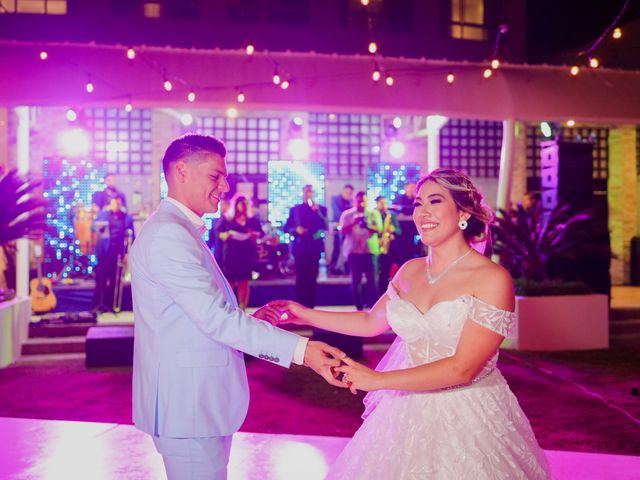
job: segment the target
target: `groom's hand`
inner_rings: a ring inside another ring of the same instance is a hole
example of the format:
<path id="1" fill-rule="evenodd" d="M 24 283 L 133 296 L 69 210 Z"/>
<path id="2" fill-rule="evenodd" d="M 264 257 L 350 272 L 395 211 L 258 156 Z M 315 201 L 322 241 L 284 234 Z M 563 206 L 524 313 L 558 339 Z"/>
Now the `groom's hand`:
<path id="1" fill-rule="evenodd" d="M 333 370 L 342 364 L 342 359 L 346 357 L 345 353 L 338 349 L 322 342 L 314 341 L 309 341 L 306 348 L 304 358 L 304 364 L 312 369 L 326 380 L 329 384 L 343 388 L 349 388 L 348 384 L 337 379 L 338 373 Z"/>

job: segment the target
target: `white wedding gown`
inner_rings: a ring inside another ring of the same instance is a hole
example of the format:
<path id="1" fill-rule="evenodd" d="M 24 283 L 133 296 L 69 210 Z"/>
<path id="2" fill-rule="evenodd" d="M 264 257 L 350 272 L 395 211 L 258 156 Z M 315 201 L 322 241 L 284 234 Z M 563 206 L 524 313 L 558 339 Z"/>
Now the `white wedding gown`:
<path id="1" fill-rule="evenodd" d="M 537 443 L 529 422 L 496 365 L 498 355 L 497 351 L 470 385 L 428 392 L 412 392 L 385 390 L 369 393 L 365 399 L 364 422 L 333 465 L 327 479 L 397 480 L 420 479 L 454 480 L 513 479 L 550 479 L 549 467 L 544 453 Z M 470 320 L 505 336 L 514 325 L 515 315 L 497 308 L 469 295 L 436 304 L 424 315 L 411 303 L 399 297 L 391 284 L 387 292 L 391 300 L 387 304 L 388 322 L 398 337 L 378 366 L 378 370 L 395 370 L 414 367 L 454 355 L 464 322 Z"/>

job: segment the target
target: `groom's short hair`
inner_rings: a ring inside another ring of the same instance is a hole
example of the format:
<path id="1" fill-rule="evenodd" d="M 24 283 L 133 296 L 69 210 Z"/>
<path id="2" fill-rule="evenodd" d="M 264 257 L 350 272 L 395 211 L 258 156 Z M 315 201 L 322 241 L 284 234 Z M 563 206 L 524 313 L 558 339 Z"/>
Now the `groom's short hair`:
<path id="1" fill-rule="evenodd" d="M 162 160 L 162 164 L 165 178 L 169 178 L 170 169 L 171 165 L 177 161 L 183 159 L 196 159 L 200 157 L 198 154 L 205 154 L 210 153 L 217 154 L 224 158 L 227 152 L 224 143 L 218 138 L 211 136 L 192 133 L 188 133 L 173 140 L 167 149 Z"/>

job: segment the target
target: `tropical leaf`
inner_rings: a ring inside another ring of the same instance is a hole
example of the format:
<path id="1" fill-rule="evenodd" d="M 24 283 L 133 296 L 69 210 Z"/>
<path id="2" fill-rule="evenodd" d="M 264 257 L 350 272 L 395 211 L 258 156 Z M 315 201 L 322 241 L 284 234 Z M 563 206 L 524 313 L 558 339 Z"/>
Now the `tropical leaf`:
<path id="1" fill-rule="evenodd" d="M 13 168 L 0 178 L 0 217 L 0 246 L 4 246 L 19 238 L 35 238 L 40 237 L 45 226 L 45 218 L 44 207 L 47 202 L 37 193 L 41 183 L 29 175 L 21 175 Z"/>

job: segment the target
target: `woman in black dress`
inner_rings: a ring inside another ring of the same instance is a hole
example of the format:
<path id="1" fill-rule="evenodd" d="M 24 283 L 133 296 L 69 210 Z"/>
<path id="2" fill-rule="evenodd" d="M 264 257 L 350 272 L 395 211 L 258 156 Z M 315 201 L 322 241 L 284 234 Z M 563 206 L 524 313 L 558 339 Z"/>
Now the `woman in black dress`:
<path id="1" fill-rule="evenodd" d="M 257 257 L 257 239 L 264 235 L 259 220 L 248 215 L 248 199 L 243 196 L 238 196 L 235 201 L 231 215 L 220 230 L 219 237 L 223 242 L 223 272 L 233 288 L 236 294 L 240 308 L 246 309 L 249 301 L 250 288 L 249 284 Z"/>

